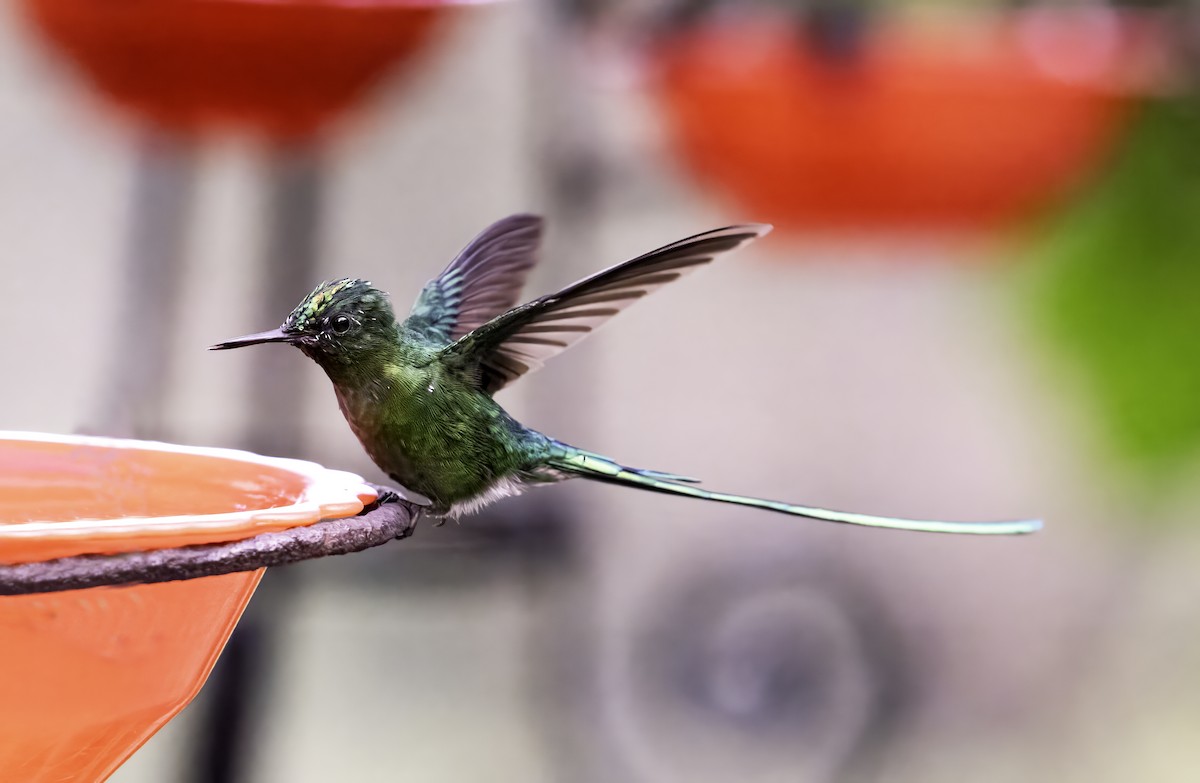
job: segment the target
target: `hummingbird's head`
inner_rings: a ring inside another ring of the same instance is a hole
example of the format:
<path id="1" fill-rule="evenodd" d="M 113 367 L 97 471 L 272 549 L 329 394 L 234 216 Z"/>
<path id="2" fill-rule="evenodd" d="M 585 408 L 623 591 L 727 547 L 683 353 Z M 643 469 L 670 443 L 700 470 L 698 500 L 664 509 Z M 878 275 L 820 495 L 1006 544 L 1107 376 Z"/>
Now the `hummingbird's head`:
<path id="1" fill-rule="evenodd" d="M 364 280 L 347 278 L 318 285 L 288 316 L 279 329 L 245 336 L 212 346 L 211 350 L 222 350 L 269 342 L 289 343 L 297 347 L 328 371 L 338 367 L 355 364 L 373 352 L 394 343 L 398 329 L 394 313 L 386 293 Z"/>

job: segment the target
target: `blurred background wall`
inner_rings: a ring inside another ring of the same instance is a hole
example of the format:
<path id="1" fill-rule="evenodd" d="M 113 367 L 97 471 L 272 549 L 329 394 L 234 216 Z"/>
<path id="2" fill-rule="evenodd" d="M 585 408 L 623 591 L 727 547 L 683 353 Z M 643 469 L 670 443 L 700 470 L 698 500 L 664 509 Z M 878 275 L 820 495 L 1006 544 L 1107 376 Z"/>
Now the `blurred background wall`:
<path id="1" fill-rule="evenodd" d="M 971 540 L 836 528 L 598 486 L 557 486 L 374 552 L 272 571 L 205 693 L 115 776 L 114 781 L 727 781 L 1194 780 L 1200 755 L 1191 739 L 1200 725 L 1200 627 L 1194 619 L 1197 496 L 1192 376 L 1154 375 L 1191 361 L 1195 319 L 1151 314 L 1200 312 L 1187 231 L 1194 187 L 1185 84 L 1129 86 L 1102 139 L 1075 129 L 1050 154 L 1021 149 L 995 170 L 1036 170 L 1088 148 L 1077 170 L 1019 209 L 947 214 L 968 195 L 926 196 L 868 207 L 879 220 L 846 217 L 854 177 L 885 194 L 955 177 L 955 167 L 918 166 L 914 178 L 853 165 L 889 143 L 861 131 L 894 120 L 901 136 L 938 123 L 933 105 L 894 106 L 894 116 L 836 107 L 862 86 L 841 77 L 810 116 L 823 138 L 846 134 L 850 169 L 825 171 L 828 215 L 766 195 L 770 215 L 703 157 L 728 158 L 711 135 L 689 159 L 633 44 L 682 19 L 741 19 L 738 7 L 661 9 L 630 3 L 595 8 L 515 2 L 458 10 L 423 52 L 316 146 L 273 145 L 237 133 L 181 142 L 112 109 L 30 24 L 25 3 L 0 6 L 0 234 L 4 244 L 5 428 L 133 434 L 191 443 L 280 449 L 380 480 L 341 418 L 326 380 L 297 352 L 261 350 L 211 355 L 207 344 L 278 324 L 287 310 L 267 308 L 261 266 L 272 245 L 270 211 L 297 193 L 315 203 L 314 276 L 279 283 L 306 291 L 320 279 L 361 275 L 392 291 L 399 311 L 478 229 L 511 211 L 540 210 L 552 220 L 533 295 L 682 236 L 731 221 L 785 219 L 780 231 L 703 274 L 661 292 L 512 390 L 501 401 L 524 422 L 630 463 L 701 476 L 718 488 L 872 513 L 971 519 L 1045 515 L 1048 530 L 1025 540 Z M 171 361 L 154 395 L 162 414 L 148 424 L 104 404 L 146 349 L 118 338 L 122 318 L 146 335 L 167 334 Z M 129 299 L 128 257 L 173 219 L 181 224 L 173 257 L 180 293 L 167 310 Z M 763 92 L 731 107 L 753 150 L 816 131 L 760 109 L 775 99 L 765 75 L 754 76 Z M 833 64 L 874 43 L 836 13 L 793 22 Z M 1116 46 L 1112 23 L 1081 15 L 1068 28 L 1031 27 L 1052 54 Z M 260 363 L 272 362 L 300 407 L 285 424 L 253 401 Z M 935 64 L 898 55 L 881 66 L 937 91 Z M 763 152 L 777 194 L 816 186 Z M 996 97 L 997 117 L 978 126 L 998 144 L 1022 133 Z M 945 37 L 944 50 L 985 51 L 983 33 Z M 978 160 L 943 140 L 929 160 Z M 750 70 L 778 55 L 769 37 L 748 60 Z"/>

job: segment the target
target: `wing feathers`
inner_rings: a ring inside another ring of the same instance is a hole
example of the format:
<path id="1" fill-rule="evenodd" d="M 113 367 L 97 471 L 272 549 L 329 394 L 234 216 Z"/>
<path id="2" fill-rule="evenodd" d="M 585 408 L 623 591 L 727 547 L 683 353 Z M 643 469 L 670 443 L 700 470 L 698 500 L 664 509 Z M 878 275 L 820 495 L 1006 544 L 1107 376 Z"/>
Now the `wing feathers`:
<path id="1" fill-rule="evenodd" d="M 450 343 L 475 329 L 513 306 L 516 302 L 530 269 L 536 263 L 544 222 L 539 216 L 519 214 L 505 218 L 488 227 L 470 242 L 439 276 L 425 285 L 405 325 L 437 342 Z"/>
<path id="2" fill-rule="evenodd" d="M 771 226 L 752 224 L 726 227 L 684 239 L 590 276 L 555 294 L 548 295 L 498 316 L 467 334 L 445 349 L 444 358 L 479 371 L 481 387 L 492 393 L 521 375 L 539 368 L 545 361 L 578 341 L 629 305 L 661 287 L 768 232 Z"/>

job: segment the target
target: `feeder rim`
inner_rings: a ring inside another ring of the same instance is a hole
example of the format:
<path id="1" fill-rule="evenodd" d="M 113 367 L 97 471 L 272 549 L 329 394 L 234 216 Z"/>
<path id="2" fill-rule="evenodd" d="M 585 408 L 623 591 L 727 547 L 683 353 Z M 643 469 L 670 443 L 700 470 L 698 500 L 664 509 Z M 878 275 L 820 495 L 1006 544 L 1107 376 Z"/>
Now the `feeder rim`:
<path id="1" fill-rule="evenodd" d="M 410 536 L 415 530 L 419 507 L 401 497 L 400 492 L 383 486 L 368 484 L 377 494 L 377 499 L 354 516 L 326 520 L 234 541 L 110 555 L 81 555 L 40 562 L 0 565 L 0 596 L 8 596 L 178 581 L 254 570 L 312 559 L 360 551 Z"/>

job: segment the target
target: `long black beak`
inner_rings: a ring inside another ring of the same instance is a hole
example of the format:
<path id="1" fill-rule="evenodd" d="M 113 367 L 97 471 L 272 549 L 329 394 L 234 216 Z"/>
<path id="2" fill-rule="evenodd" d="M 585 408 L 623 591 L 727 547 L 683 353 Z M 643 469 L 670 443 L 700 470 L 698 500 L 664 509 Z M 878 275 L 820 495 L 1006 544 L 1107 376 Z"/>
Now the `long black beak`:
<path id="1" fill-rule="evenodd" d="M 259 333 L 247 335 L 211 346 L 208 350 L 223 350 L 243 347 L 262 343 L 281 342 L 294 342 L 295 335 L 286 334 L 280 329 L 276 329 Z"/>

